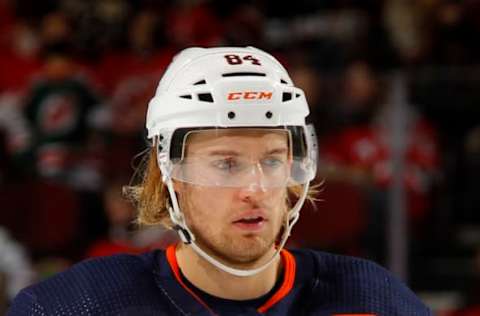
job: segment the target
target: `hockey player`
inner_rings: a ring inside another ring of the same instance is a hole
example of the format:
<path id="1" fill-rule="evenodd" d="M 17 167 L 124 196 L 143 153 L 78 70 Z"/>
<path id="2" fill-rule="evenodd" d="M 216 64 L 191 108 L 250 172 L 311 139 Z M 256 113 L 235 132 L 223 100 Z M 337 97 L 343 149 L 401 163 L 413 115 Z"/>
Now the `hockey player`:
<path id="1" fill-rule="evenodd" d="M 315 178 L 317 149 L 314 129 L 304 123 L 309 111 L 303 91 L 294 86 L 282 65 L 269 54 L 254 48 L 225 47 L 221 48 L 188 48 L 175 57 L 160 82 L 155 95 L 149 103 L 146 123 L 151 146 L 149 159 L 140 184 L 129 191 L 135 198 L 139 213 L 138 222 L 145 224 L 162 224 L 176 230 L 181 240 L 179 244 L 138 256 L 120 255 L 83 262 L 52 278 L 23 290 L 14 302 L 9 315 L 322 315 L 326 316 L 337 315 L 428 316 L 431 312 L 407 287 L 381 267 L 369 261 L 308 250 L 285 250 L 284 245 L 309 194 L 309 182 Z"/>

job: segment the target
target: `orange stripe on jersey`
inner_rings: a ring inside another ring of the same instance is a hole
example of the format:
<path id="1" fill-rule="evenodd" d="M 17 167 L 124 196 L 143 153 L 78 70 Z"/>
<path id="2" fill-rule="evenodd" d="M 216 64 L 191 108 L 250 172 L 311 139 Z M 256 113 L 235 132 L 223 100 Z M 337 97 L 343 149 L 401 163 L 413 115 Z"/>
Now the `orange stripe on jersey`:
<path id="1" fill-rule="evenodd" d="M 285 297 L 290 291 L 292 289 L 295 278 L 296 266 L 295 257 L 285 249 L 281 251 L 281 255 L 284 266 L 284 281 L 278 290 L 267 300 L 268 301 L 256 310 L 259 312 L 264 313 L 275 304 Z M 190 294 L 213 315 L 216 315 L 207 304 L 184 283 L 181 277 L 179 268 L 175 253 L 176 245 L 171 245 L 166 250 L 166 257 L 176 279 L 185 290 Z M 352 316 L 356 315 L 348 315 Z M 370 315 L 362 315 L 366 316 Z"/>
<path id="2" fill-rule="evenodd" d="M 180 274 L 180 271 L 176 257 L 175 251 L 176 249 L 176 245 L 170 245 L 166 250 L 166 254 L 167 260 L 171 268 L 176 279 L 185 290 L 191 295 L 203 306 L 209 311 L 211 315 L 216 315 L 205 302 L 190 289 L 183 281 Z"/>
<path id="3" fill-rule="evenodd" d="M 288 295 L 292 288 L 295 279 L 296 265 L 295 259 L 293 255 L 284 248 L 281 252 L 281 254 L 285 270 L 284 273 L 284 280 L 281 286 L 275 294 L 267 300 L 268 301 L 256 310 L 259 312 L 264 313 L 275 304 Z"/>

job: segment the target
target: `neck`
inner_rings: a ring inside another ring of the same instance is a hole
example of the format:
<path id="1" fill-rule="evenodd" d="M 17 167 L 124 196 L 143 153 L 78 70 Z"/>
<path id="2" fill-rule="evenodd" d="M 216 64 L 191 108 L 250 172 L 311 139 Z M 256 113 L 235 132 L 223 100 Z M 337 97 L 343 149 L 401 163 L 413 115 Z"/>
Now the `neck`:
<path id="1" fill-rule="evenodd" d="M 273 287 L 279 275 L 281 266 L 280 257 L 264 270 L 254 275 L 246 277 L 240 277 L 232 275 L 217 268 L 201 257 L 189 246 L 182 244 L 176 249 L 176 255 L 179 266 L 184 276 L 194 285 L 207 293 L 217 297 L 235 300 L 245 300 L 259 297 L 269 292 Z M 257 265 L 248 268 L 255 268 L 266 262 L 274 254 L 275 250 L 274 248 L 259 260 Z"/>

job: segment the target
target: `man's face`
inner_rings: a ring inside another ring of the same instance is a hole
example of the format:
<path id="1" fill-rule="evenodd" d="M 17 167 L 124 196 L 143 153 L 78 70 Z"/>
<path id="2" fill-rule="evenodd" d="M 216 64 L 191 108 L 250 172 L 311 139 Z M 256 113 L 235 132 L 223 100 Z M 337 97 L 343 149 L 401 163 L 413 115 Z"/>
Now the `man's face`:
<path id="1" fill-rule="evenodd" d="M 186 217 L 187 224 L 195 235 L 197 243 L 206 251 L 227 263 L 239 266 L 251 264 L 272 252 L 274 244 L 282 225 L 283 218 L 286 211 L 286 194 L 285 177 L 288 177 L 289 163 L 289 154 L 288 135 L 285 131 L 261 130 L 241 131 L 237 129 L 224 131 L 205 131 L 188 136 L 185 157 L 186 162 L 181 172 L 188 182 L 176 182 L 175 186 L 180 202 L 180 206 Z"/>

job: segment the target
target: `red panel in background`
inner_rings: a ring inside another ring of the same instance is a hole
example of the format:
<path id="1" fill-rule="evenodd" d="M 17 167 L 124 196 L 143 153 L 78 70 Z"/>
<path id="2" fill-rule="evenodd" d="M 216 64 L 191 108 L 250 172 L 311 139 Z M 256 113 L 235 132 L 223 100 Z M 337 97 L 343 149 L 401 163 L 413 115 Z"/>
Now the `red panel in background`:
<path id="1" fill-rule="evenodd" d="M 28 249 L 34 253 L 55 252 L 62 251 L 72 243 L 78 231 L 79 221 L 79 204 L 78 197 L 72 189 L 64 185 L 54 183 L 35 181 L 31 181 L 27 183 L 8 185 L 0 189 L 0 202 L 2 206 L 2 213 L 0 217 L 0 224 L 8 229 L 15 239 L 23 243 Z"/>
<path id="2" fill-rule="evenodd" d="M 307 201 L 301 212 L 300 218 L 294 228 L 290 242 L 293 247 L 305 247 L 317 249 L 342 249 L 348 252 L 358 246 L 359 238 L 365 230 L 367 219 L 365 197 L 362 191 L 355 185 L 344 182 L 328 182 L 322 187 L 323 189 L 316 197 L 322 200 L 315 202 L 316 209 Z"/>

